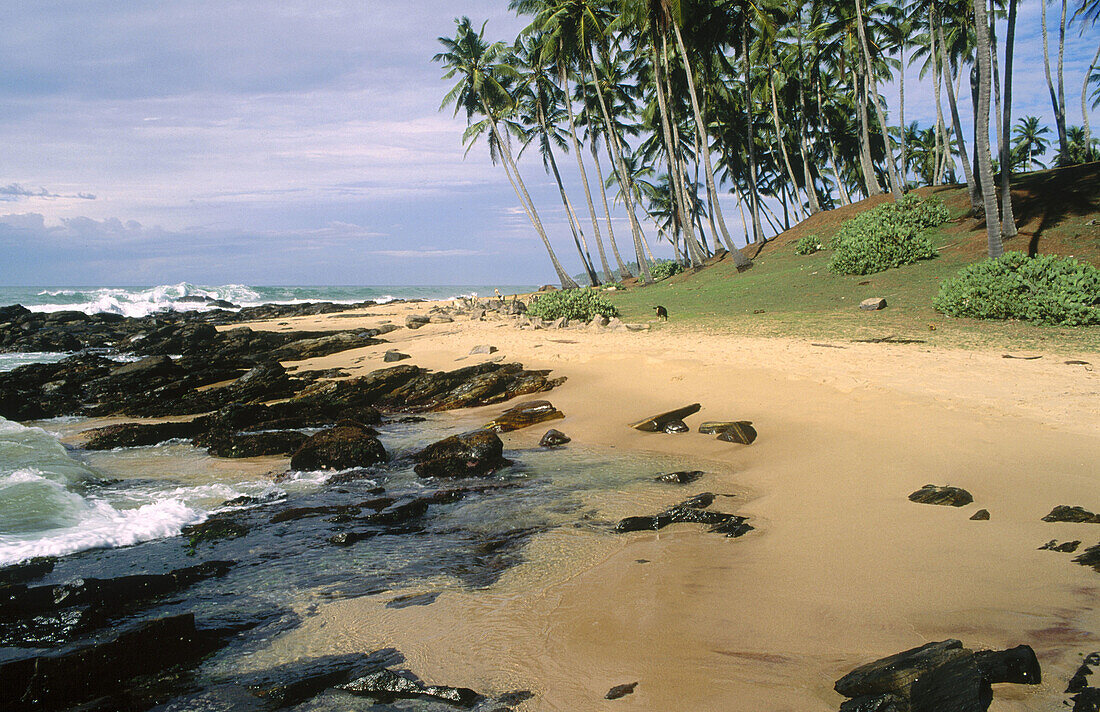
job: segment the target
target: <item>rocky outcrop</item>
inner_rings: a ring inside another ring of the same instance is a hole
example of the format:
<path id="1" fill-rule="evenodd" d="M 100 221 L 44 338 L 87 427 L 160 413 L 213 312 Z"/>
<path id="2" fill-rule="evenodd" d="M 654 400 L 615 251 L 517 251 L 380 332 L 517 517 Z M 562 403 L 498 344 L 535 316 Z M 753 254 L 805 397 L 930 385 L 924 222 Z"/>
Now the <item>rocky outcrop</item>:
<path id="1" fill-rule="evenodd" d="M 425 684 L 406 671 L 399 673 L 386 669 L 382 669 L 342 685 L 337 688 L 356 695 L 369 697 L 379 702 L 387 703 L 399 699 L 429 699 L 465 708 L 473 707 L 481 698 L 479 694 L 469 688 L 464 688 Z"/>
<path id="2" fill-rule="evenodd" d="M 652 531 L 660 529 L 674 523 L 697 523 L 709 525 L 711 533 L 721 533 L 729 537 L 738 537 L 752 530 L 752 526 L 747 524 L 747 518 L 735 515 L 714 511 L 707 509 L 713 502 L 717 495 L 707 492 L 695 496 L 655 515 L 627 517 L 621 520 L 616 527 L 617 532 Z"/>
<path id="3" fill-rule="evenodd" d="M 973 503 L 973 496 L 967 490 L 952 486 L 939 486 L 927 484 L 920 489 L 912 493 L 908 497 L 910 501 L 927 504 L 960 507 Z"/>
<path id="4" fill-rule="evenodd" d="M 332 428 L 319 432 L 305 440 L 291 458 L 291 469 L 302 471 L 325 470 L 340 470 L 368 466 L 388 460 L 388 454 L 376 436 L 377 432 L 365 425 L 350 421 L 345 421 Z"/>
<path id="5" fill-rule="evenodd" d="M 83 446 L 87 450 L 105 450 L 126 447 L 135 447 L 155 445 L 172 439 L 189 439 L 195 437 L 205 430 L 207 422 L 203 420 L 193 420 L 191 421 L 146 424 L 138 423 L 126 423 L 91 429 L 84 432 L 90 436 Z"/>
<path id="6" fill-rule="evenodd" d="M 570 442 L 572 440 L 567 435 L 560 431 L 555 429 L 549 429 L 542 437 L 539 442 L 540 447 L 550 448 L 560 446 Z"/>
<path id="7" fill-rule="evenodd" d="M 653 416 L 637 422 L 630 424 L 632 428 L 646 432 L 666 432 L 666 427 L 671 423 L 675 423 L 697 412 L 701 409 L 701 404 L 697 403 L 680 408 Z"/>
<path id="8" fill-rule="evenodd" d="M 1058 505 L 1051 512 L 1042 518 L 1042 521 L 1049 522 L 1094 523 L 1100 523 L 1100 515 L 1094 513 L 1078 506 Z"/>
<path id="9" fill-rule="evenodd" d="M 241 682 L 251 694 L 266 701 L 279 708 L 290 707 L 306 701 L 326 690 L 344 684 L 393 664 L 402 662 L 403 658 L 395 649 L 383 649 L 367 655 L 356 653 L 352 654 L 327 656 L 278 666 L 246 678 Z"/>
<path id="10" fill-rule="evenodd" d="M 540 423 L 565 417 L 563 413 L 555 408 L 548 400 L 536 400 L 519 404 L 506 410 L 499 416 L 488 423 L 485 427 L 498 433 L 509 432 L 531 426 Z"/>
<path id="11" fill-rule="evenodd" d="M 880 710 L 902 712 L 982 712 L 987 709 L 992 698 L 991 685 L 996 683 L 1041 684 L 1040 665 L 1029 645 L 1003 651 L 980 651 L 976 653 L 964 648 L 958 639 L 927 644 L 860 666 L 837 681 L 834 687 L 837 692 L 850 699 L 839 707 L 844 712 Z"/>
<path id="12" fill-rule="evenodd" d="M 489 476 L 512 463 L 503 457 L 503 443 L 494 432 L 487 430 L 476 430 L 446 438 L 430 445 L 415 455 L 415 473 L 421 477 L 438 477 L 453 478 Z"/>

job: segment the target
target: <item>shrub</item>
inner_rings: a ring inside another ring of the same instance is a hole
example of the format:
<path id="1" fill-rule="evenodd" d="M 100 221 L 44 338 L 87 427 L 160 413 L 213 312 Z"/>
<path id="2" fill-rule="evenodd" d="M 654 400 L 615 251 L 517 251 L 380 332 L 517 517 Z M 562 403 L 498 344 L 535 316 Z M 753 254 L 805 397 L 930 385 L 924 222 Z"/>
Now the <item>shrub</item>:
<path id="1" fill-rule="evenodd" d="M 667 260 L 657 262 L 652 265 L 650 269 L 651 275 L 656 282 L 682 272 L 684 267 L 678 262 Z"/>
<path id="2" fill-rule="evenodd" d="M 967 266 L 955 277 L 944 282 L 932 305 L 936 310 L 951 316 L 990 319 L 1018 319 L 1036 323 L 1072 326 L 1100 324 L 1100 270 L 1088 263 L 1049 255 L 1030 258 L 1022 252 L 1009 252 L 996 259 L 989 259 Z"/>
<path id="3" fill-rule="evenodd" d="M 941 224 L 949 218 L 948 211 L 939 200 L 923 200 L 912 193 L 893 203 L 886 203 L 846 221 L 832 238 L 832 246 L 835 252 L 828 266 L 831 271 L 842 274 L 868 274 L 935 257 L 936 253 L 929 238 L 921 234 L 923 229 Z"/>
<path id="4" fill-rule="evenodd" d="M 808 235 L 799 239 L 795 246 L 795 253 L 801 255 L 807 255 L 815 253 L 824 248 L 817 235 Z"/>
<path id="5" fill-rule="evenodd" d="M 544 293 L 537 295 L 528 307 L 528 314 L 545 319 L 556 319 L 564 317 L 571 320 L 590 320 L 597 314 L 610 318 L 618 315 L 617 310 L 610 301 L 596 290 L 591 288 L 583 288 Z"/>

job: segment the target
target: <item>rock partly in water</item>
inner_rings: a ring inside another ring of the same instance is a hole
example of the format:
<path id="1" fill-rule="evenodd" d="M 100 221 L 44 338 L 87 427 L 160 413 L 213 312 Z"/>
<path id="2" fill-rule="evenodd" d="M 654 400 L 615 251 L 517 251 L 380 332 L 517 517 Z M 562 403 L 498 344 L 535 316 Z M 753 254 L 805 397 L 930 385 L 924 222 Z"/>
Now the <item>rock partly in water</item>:
<path id="1" fill-rule="evenodd" d="M 397 699 L 430 699 L 465 708 L 473 707 L 481 698 L 479 694 L 467 688 L 425 684 L 407 672 L 398 673 L 387 669 L 382 669 L 336 687 L 353 694 L 372 698 L 380 702 L 391 702 Z"/>
<path id="2" fill-rule="evenodd" d="M 266 431 L 250 433 L 239 433 L 216 441 L 208 447 L 208 452 L 216 457 L 233 458 L 242 458 L 277 455 L 289 456 L 297 451 L 307 439 L 306 434 L 296 431 Z"/>
<path id="3" fill-rule="evenodd" d="M 542 447 L 555 447 L 563 445 L 571 441 L 569 437 L 561 431 L 554 429 L 550 429 L 541 437 L 539 444 Z"/>
<path id="4" fill-rule="evenodd" d="M 1049 522 L 1094 523 L 1100 523 L 1100 515 L 1096 514 L 1078 506 L 1058 505 L 1050 513 L 1042 518 L 1042 521 Z"/>
<path id="5" fill-rule="evenodd" d="M 967 490 L 952 486 L 939 486 L 927 484 L 909 495 L 909 500 L 918 503 L 960 507 L 973 503 L 973 497 Z"/>
<path id="6" fill-rule="evenodd" d="M 279 666 L 247 678 L 242 681 L 248 692 L 281 708 L 293 706 L 310 699 L 327 689 L 341 685 L 390 665 L 403 662 L 403 657 L 394 649 L 383 649 L 367 655 L 361 654 L 333 655 Z"/>
<path id="7" fill-rule="evenodd" d="M 519 404 L 508 409 L 499 416 L 488 423 L 485 427 L 496 432 L 509 432 L 531 426 L 546 421 L 565 418 L 564 414 L 553 406 L 548 400 L 536 400 Z"/>
<path id="8" fill-rule="evenodd" d="M 387 460 L 388 454 L 376 436 L 376 431 L 366 425 L 348 421 L 309 437 L 293 455 L 291 459 L 291 468 L 300 471 L 325 470 L 339 470 L 369 466 Z"/>
<path id="9" fill-rule="evenodd" d="M 655 481 L 673 484 L 685 484 L 696 481 L 704 475 L 704 471 L 679 471 L 658 475 L 655 479 Z"/>
<path id="10" fill-rule="evenodd" d="M 415 455 L 416 464 L 414 468 L 417 475 L 421 477 L 442 477 L 453 478 L 489 476 L 512 463 L 503 457 L 503 444 L 498 435 L 490 430 L 481 429 L 449 437 L 430 445 Z"/>
<path id="11" fill-rule="evenodd" d="M 172 439 L 191 439 L 205 430 L 207 423 L 202 418 L 190 421 L 145 424 L 141 423 L 126 423 L 96 428 L 84 432 L 90 436 L 83 446 L 86 450 L 105 450 L 124 447 L 137 447 L 155 445 Z"/>
<path id="12" fill-rule="evenodd" d="M 681 421 L 685 418 L 697 412 L 701 409 L 701 404 L 696 403 L 687 406 L 653 416 L 637 422 L 630 424 L 632 428 L 646 432 L 664 432 L 666 427 L 670 422 L 677 421 Z"/>
<path id="13" fill-rule="evenodd" d="M 719 434 L 717 439 L 726 442 L 745 444 L 752 444 L 757 438 L 758 434 L 750 421 L 738 421 L 733 423 Z"/>
<path id="14" fill-rule="evenodd" d="M 721 533 L 731 538 L 741 536 L 754 528 L 746 522 L 748 518 L 706 509 L 712 504 L 717 495 L 707 492 L 695 496 L 656 515 L 626 517 L 616 525 L 616 532 L 654 531 L 674 523 L 698 523 L 710 525 L 709 531 L 713 533 Z"/>

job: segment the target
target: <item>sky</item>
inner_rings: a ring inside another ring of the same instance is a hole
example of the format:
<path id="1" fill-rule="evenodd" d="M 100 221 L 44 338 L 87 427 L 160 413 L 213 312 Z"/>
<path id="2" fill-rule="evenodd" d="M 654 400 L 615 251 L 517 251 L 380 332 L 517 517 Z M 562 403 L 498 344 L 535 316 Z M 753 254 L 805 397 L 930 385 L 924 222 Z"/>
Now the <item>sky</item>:
<path id="1" fill-rule="evenodd" d="M 511 39 L 527 23 L 508 12 L 506 0 L 347 0 L 180 0 L 140 3 L 100 0 L 8 0 L 0 33 L 0 285 L 147 285 L 185 281 L 200 284 L 404 284 L 545 283 L 555 279 L 545 254 L 501 168 L 492 164 L 482 143 L 467 153 L 461 141 L 466 119 L 438 109 L 449 84 L 431 58 L 440 49 L 436 37 L 452 34 L 456 15 L 486 21 L 489 38 Z M 1054 126 L 1043 72 L 1038 1 L 1026 0 L 1020 5 L 1013 115 L 1034 114 Z M 560 258 L 574 274 L 581 270 L 554 184 L 533 154 L 521 158 L 521 168 Z M 1066 88 L 1069 123 L 1080 124 L 1080 83 L 1100 39 L 1100 29 L 1090 29 L 1082 38 L 1074 25 L 1067 34 Z M 906 120 L 929 125 L 934 117 L 930 88 L 911 67 L 906 74 Z M 571 155 L 558 158 L 575 205 L 583 209 L 583 195 Z M 732 234 L 742 232 L 736 201 L 722 199 Z M 632 251 L 626 216 L 617 214 L 615 225 L 621 248 Z M 882 88 L 896 112 L 896 86 Z M 658 255 L 672 256 L 667 244 L 653 246 Z"/>

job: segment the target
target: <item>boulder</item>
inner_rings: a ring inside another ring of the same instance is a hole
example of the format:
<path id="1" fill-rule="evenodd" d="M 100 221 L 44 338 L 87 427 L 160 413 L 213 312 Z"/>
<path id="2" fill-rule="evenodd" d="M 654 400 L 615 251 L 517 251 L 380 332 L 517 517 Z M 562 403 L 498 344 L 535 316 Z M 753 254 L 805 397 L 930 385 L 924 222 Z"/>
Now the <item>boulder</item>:
<path id="1" fill-rule="evenodd" d="M 598 314 L 593 317 L 589 323 L 589 327 L 596 329 L 601 329 L 607 327 L 609 322 L 608 317 Z"/>
<path id="2" fill-rule="evenodd" d="M 1083 553 L 1072 560 L 1082 565 L 1091 567 L 1096 571 L 1100 572 L 1100 543 L 1086 548 Z"/>
<path id="3" fill-rule="evenodd" d="M 383 356 L 383 361 L 388 363 L 400 361 L 411 357 L 410 355 L 394 350 L 387 350 Z"/>
<path id="4" fill-rule="evenodd" d="M 148 376 L 169 374 L 178 371 L 177 367 L 170 357 L 166 355 L 158 355 L 144 358 L 134 362 L 124 364 L 111 370 L 108 374 L 113 377 L 141 375 Z"/>
<path id="5" fill-rule="evenodd" d="M 701 404 L 696 403 L 691 405 L 680 408 L 647 418 L 643 420 L 630 424 L 632 428 L 646 432 L 663 432 L 667 424 L 674 421 L 681 421 L 685 418 L 697 412 L 701 409 Z"/>
<path id="6" fill-rule="evenodd" d="M 413 314 L 415 315 L 408 315 L 405 320 L 405 326 L 410 329 L 418 329 L 430 322 L 430 317 L 423 315 Z"/>
<path id="7" fill-rule="evenodd" d="M 674 484 L 685 484 L 696 481 L 704 475 L 704 471 L 678 471 L 659 475 L 654 479 L 659 482 Z"/>
<path id="8" fill-rule="evenodd" d="M 488 423 L 485 427 L 496 432 L 508 432 L 531 426 L 546 421 L 565 418 L 564 414 L 553 406 L 548 400 L 536 400 L 519 404 L 506 410 L 499 416 Z"/>
<path id="9" fill-rule="evenodd" d="M 227 438 L 215 440 L 208 448 L 208 452 L 216 457 L 231 458 L 241 458 L 276 455 L 290 455 L 298 451 L 307 439 L 306 435 L 298 431 L 265 431 L 252 433 L 236 433 Z"/>
<path id="10" fill-rule="evenodd" d="M 206 422 L 203 418 L 190 421 L 157 423 L 125 423 L 92 429 L 84 432 L 90 436 L 83 446 L 86 450 L 107 450 L 116 448 L 148 446 L 175 439 L 190 439 L 205 430 Z"/>
<path id="11" fill-rule="evenodd" d="M 400 674 L 387 669 L 383 669 L 371 673 L 345 684 L 337 686 L 338 689 L 357 695 L 369 697 L 381 702 L 386 703 L 399 699 L 423 699 L 434 700 L 465 708 L 473 707 L 482 697 L 472 689 L 435 685 L 428 685 L 417 679 L 411 673 L 405 672 Z"/>
<path id="12" fill-rule="evenodd" d="M 628 695 L 632 694 L 639 683 L 636 682 L 613 686 L 605 695 L 605 699 L 612 700 L 619 699 Z"/>
<path id="13" fill-rule="evenodd" d="M 339 332 L 318 337 L 297 340 L 269 352 L 269 357 L 281 361 L 296 361 L 329 355 L 340 352 L 381 343 L 378 339 L 371 338 L 377 331 L 366 331 L 362 332 Z"/>
<path id="14" fill-rule="evenodd" d="M 990 520 L 990 512 L 986 509 L 980 509 L 970 517 L 970 520 L 977 521 L 986 521 Z"/>
<path id="15" fill-rule="evenodd" d="M 927 484 L 920 489 L 912 493 L 908 497 L 910 501 L 927 504 L 960 507 L 973 503 L 973 495 L 964 489 L 952 486 L 939 486 Z"/>
<path id="16" fill-rule="evenodd" d="M 503 443 L 493 431 L 481 429 L 449 437 L 430 445 L 415 455 L 416 464 L 414 468 L 417 475 L 421 477 L 486 477 L 512 463 L 503 457 Z"/>
<path id="17" fill-rule="evenodd" d="M 549 429 L 540 440 L 539 445 L 542 447 L 556 447 L 570 442 L 571 440 L 567 435 L 555 429 Z"/>
<path id="18" fill-rule="evenodd" d="M 1094 523 L 1100 523 L 1100 516 L 1078 506 L 1058 505 L 1050 513 L 1042 518 L 1042 521 L 1049 522 Z"/>
<path id="19" fill-rule="evenodd" d="M 757 437 L 757 431 L 753 427 L 750 421 L 740 421 L 734 423 L 728 428 L 724 430 L 718 435 L 717 439 L 726 442 L 745 444 L 750 444 L 754 442 Z"/>
<path id="20" fill-rule="evenodd" d="M 474 346 L 469 353 L 471 355 L 485 355 L 494 353 L 498 351 L 497 347 L 486 344 Z"/>
<path id="21" fill-rule="evenodd" d="M 306 439 L 291 458 L 291 468 L 299 471 L 322 470 L 330 469 L 339 470 L 368 466 L 388 460 L 388 454 L 376 436 L 376 431 L 369 427 L 353 421 L 344 421 L 333 427 L 315 434 Z"/>
<path id="22" fill-rule="evenodd" d="M 869 298 L 860 302 L 859 307 L 861 310 L 872 311 L 885 309 L 887 306 L 887 302 L 885 298 Z"/>

